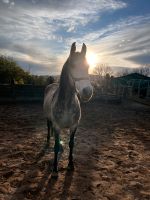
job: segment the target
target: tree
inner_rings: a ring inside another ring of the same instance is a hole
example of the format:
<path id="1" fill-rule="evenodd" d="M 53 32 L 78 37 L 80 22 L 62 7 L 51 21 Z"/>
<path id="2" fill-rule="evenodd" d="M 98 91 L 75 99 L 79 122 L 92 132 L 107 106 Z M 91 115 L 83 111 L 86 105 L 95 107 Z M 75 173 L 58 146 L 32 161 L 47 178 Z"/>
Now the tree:
<path id="1" fill-rule="evenodd" d="M 146 76 L 150 76 L 150 63 L 149 65 L 143 66 L 140 67 L 133 70 L 134 73 L 138 73 Z"/>
<path id="2" fill-rule="evenodd" d="M 24 71 L 12 58 L 1 55 L 0 58 L 0 82 L 3 83 L 10 83 L 15 82 L 20 83 L 24 83 L 24 80 L 28 77 L 30 76 L 29 73 Z"/>
<path id="3" fill-rule="evenodd" d="M 101 64 L 97 65 L 93 71 L 94 74 L 98 76 L 98 79 L 96 81 L 94 87 L 96 92 L 97 91 L 99 93 L 104 93 L 109 91 L 110 90 L 111 90 L 112 85 L 111 83 L 113 72 L 111 68 L 106 64 Z"/>
<path id="4" fill-rule="evenodd" d="M 138 73 L 146 76 L 150 76 L 150 63 L 149 65 L 143 66 L 137 68 L 131 69 L 133 68 L 129 69 L 125 68 L 120 71 L 117 75 L 120 76 L 125 76 L 131 73 Z"/>
<path id="5" fill-rule="evenodd" d="M 128 68 L 124 68 L 118 72 L 117 75 L 118 76 L 125 76 L 131 73 L 131 72 Z"/>
<path id="6" fill-rule="evenodd" d="M 46 83 L 47 85 L 52 84 L 55 82 L 55 78 L 53 76 L 49 76 L 46 81 Z"/>
<path id="7" fill-rule="evenodd" d="M 100 77 L 104 76 L 103 75 L 103 67 L 100 65 L 98 65 L 94 68 L 93 73 L 93 74 L 98 75 Z"/>
<path id="8" fill-rule="evenodd" d="M 106 64 L 100 64 L 96 66 L 93 71 L 94 74 L 99 76 L 101 78 L 102 77 L 106 77 L 106 74 L 108 76 L 112 76 L 113 72 L 111 68 Z"/>
<path id="9" fill-rule="evenodd" d="M 46 85 L 47 79 L 43 76 L 32 75 L 32 84 L 37 85 Z"/>

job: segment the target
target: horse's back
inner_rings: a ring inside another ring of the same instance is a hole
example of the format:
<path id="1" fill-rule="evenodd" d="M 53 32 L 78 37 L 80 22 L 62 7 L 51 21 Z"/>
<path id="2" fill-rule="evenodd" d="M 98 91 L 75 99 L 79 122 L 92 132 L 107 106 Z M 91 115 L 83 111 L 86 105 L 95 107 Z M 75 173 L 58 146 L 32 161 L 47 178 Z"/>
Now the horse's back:
<path id="1" fill-rule="evenodd" d="M 49 85 L 45 88 L 44 98 L 44 102 L 43 106 L 44 112 L 47 118 L 50 118 L 51 109 L 51 105 L 53 98 L 53 97 L 55 93 L 58 88 L 58 84 L 54 83 Z"/>
<path id="2" fill-rule="evenodd" d="M 56 91 L 57 87 L 58 89 L 58 84 L 54 83 L 52 84 L 47 85 L 46 89 L 45 87 L 44 97 L 48 94 L 50 94 L 51 92 L 51 94 Z"/>

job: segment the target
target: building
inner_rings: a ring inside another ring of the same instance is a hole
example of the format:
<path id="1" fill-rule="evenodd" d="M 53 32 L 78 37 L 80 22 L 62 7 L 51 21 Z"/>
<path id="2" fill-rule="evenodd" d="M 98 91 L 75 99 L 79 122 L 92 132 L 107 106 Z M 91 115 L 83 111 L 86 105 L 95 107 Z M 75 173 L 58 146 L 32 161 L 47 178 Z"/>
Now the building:
<path id="1" fill-rule="evenodd" d="M 138 73 L 132 73 L 127 75 L 115 78 L 114 79 L 113 81 L 115 89 L 116 89 L 116 93 L 117 93 L 123 96 L 136 96 L 142 98 L 150 98 L 150 77 L 148 77 Z"/>

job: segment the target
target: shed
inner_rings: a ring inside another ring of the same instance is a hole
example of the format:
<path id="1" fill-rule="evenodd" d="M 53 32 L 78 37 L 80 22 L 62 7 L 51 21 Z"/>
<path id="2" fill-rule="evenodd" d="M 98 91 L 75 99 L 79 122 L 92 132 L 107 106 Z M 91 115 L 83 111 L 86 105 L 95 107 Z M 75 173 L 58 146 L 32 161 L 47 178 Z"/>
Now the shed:
<path id="1" fill-rule="evenodd" d="M 114 78 L 114 81 L 115 85 L 119 85 L 119 87 L 126 88 L 130 89 L 130 93 L 131 95 L 135 95 L 139 97 L 146 98 L 144 97 L 150 96 L 150 77 L 142 75 L 143 74 L 136 73 L 132 73 L 124 76 Z"/>

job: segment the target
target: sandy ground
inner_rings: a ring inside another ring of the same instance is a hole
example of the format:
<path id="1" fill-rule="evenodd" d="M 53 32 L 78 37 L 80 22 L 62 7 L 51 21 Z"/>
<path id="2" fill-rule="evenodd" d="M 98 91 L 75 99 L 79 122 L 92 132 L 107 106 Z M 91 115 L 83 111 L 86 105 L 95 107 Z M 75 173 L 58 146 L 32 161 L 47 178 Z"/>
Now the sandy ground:
<path id="1" fill-rule="evenodd" d="M 37 200 L 41 199 L 46 200 L 65 200 L 69 199 L 76 200 L 146 200 L 150 199 L 150 164 L 150 108 L 136 103 L 126 103 L 119 105 L 114 105 L 97 102 L 92 102 L 83 106 L 82 111 L 82 119 L 76 135 L 76 142 L 74 154 L 75 168 L 74 172 L 67 172 L 68 144 L 68 133 L 63 132 L 61 137 L 64 142 L 64 152 L 59 161 L 59 176 L 57 180 L 51 179 L 51 172 L 53 157 L 53 137 L 49 148 L 45 148 L 46 126 L 42 111 L 42 106 L 39 104 L 9 105 L 1 105 L 0 108 L 0 200 L 25 200 L 32 199 Z"/>

